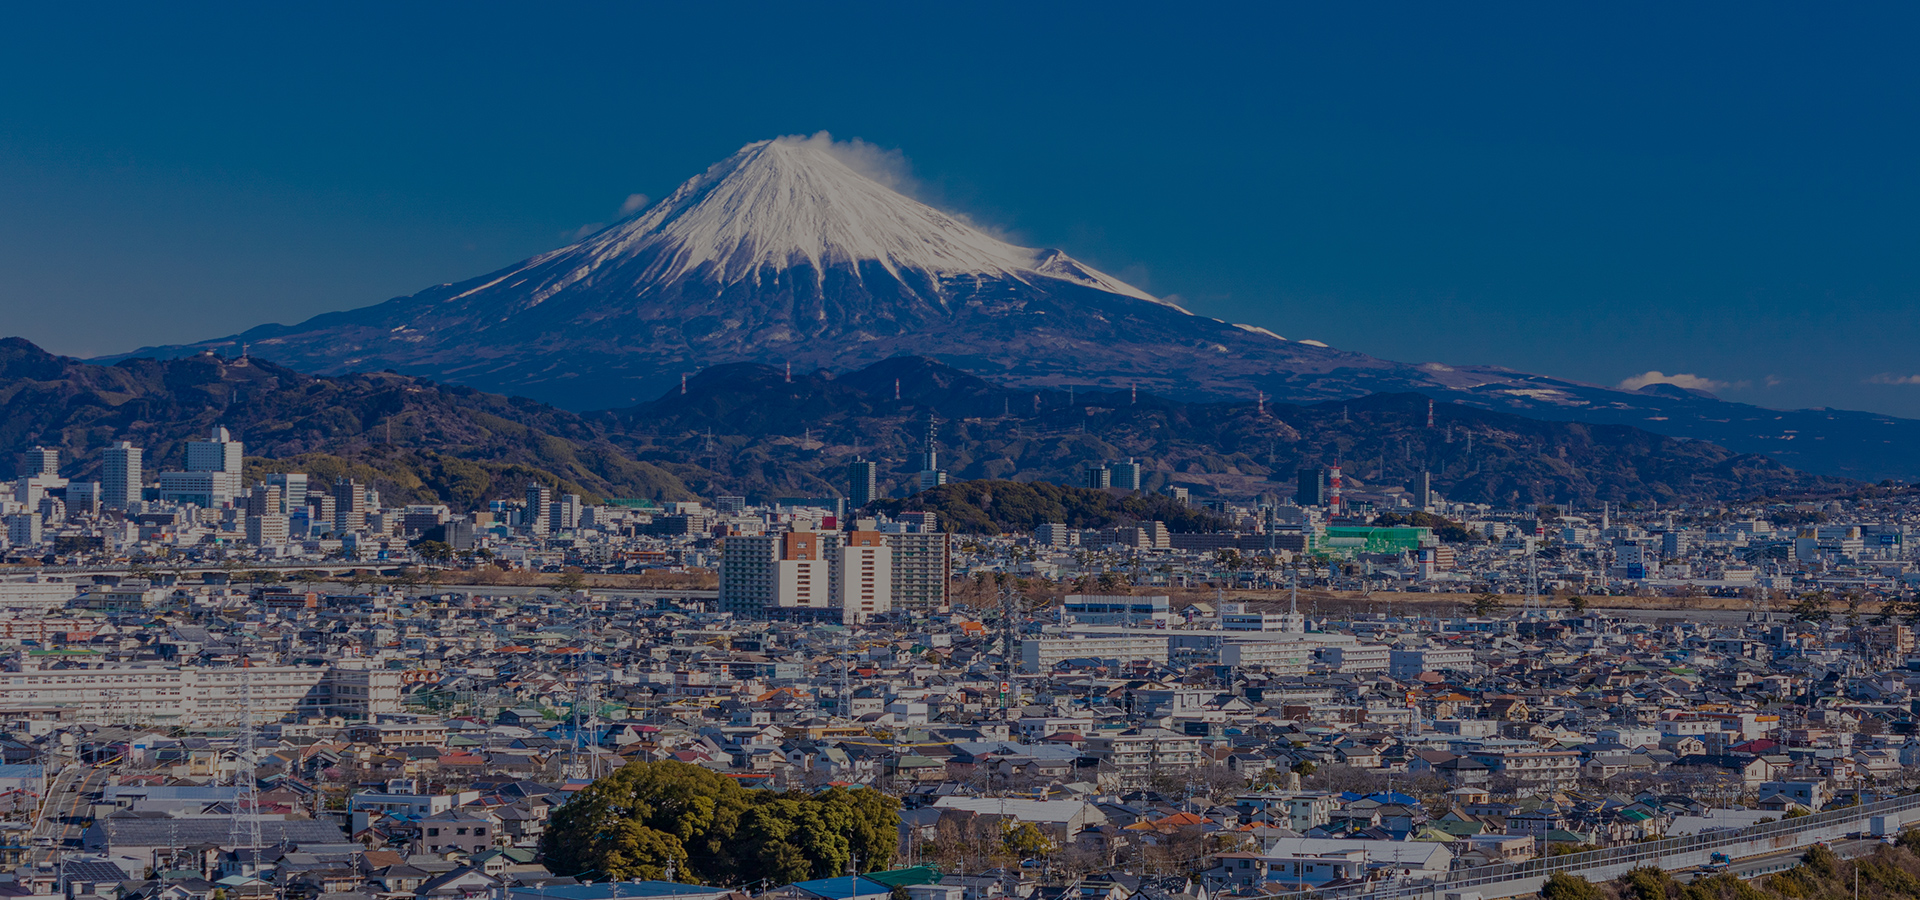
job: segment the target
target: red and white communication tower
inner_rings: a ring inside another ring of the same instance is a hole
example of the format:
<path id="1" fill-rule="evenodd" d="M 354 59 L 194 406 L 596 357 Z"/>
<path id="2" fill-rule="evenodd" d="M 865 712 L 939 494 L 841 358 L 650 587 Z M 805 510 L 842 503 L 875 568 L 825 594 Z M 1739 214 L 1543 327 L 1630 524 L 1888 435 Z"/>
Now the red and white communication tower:
<path id="1" fill-rule="evenodd" d="M 1342 475 L 1340 466 L 1330 466 L 1329 471 L 1328 494 L 1327 502 L 1331 513 L 1335 515 L 1344 514 L 1342 494 Z"/>

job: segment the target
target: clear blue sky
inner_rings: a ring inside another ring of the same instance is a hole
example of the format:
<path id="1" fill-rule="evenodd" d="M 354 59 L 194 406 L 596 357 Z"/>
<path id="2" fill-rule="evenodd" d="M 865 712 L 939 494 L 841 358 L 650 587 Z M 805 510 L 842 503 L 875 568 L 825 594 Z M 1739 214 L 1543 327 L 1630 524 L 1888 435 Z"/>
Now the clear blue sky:
<path id="1" fill-rule="evenodd" d="M 1204 313 L 1398 360 L 1497 364 L 1609 384 L 1653 369 L 1726 382 L 1721 395 L 1771 406 L 1838 406 L 1919 415 L 1920 377 L 1920 69 L 1911 62 L 1920 19 L 1912 5 L 1441 4 L 1369 5 L 754 4 L 460 5 L 37 6 L 15 7 L 0 38 L 0 329 L 78 355 L 198 339 L 372 302 L 476 275 L 559 244 L 583 224 L 608 221 L 629 193 L 660 194 L 750 140 L 823 130 L 901 151 L 929 197 L 1037 246 L 1056 246 Z"/>

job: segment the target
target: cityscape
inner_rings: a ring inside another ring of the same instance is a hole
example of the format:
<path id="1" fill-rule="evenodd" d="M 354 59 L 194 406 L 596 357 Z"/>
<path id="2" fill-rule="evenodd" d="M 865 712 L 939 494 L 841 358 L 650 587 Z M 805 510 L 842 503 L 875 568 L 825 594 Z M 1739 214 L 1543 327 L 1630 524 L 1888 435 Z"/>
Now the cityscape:
<path id="1" fill-rule="evenodd" d="M 1894 8 L 1031 7 L 625 5 L 145 8 L 21 8 L 0 73 L 0 742 L 0 900 L 1920 900 L 1920 392 L 1911 47 L 1920 14 Z"/>

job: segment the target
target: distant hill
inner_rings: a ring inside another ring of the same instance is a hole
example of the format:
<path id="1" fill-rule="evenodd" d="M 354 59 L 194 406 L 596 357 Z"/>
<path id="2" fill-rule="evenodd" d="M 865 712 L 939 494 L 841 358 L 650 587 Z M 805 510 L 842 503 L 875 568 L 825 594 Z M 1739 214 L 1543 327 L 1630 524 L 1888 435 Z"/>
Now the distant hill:
<path id="1" fill-rule="evenodd" d="M 164 361 L 139 359 L 103 366 L 52 355 L 23 339 L 0 339 L 0 470 L 13 470 L 20 452 L 35 444 L 60 448 L 68 477 L 97 478 L 101 448 L 123 439 L 145 448 L 149 472 L 182 467 L 185 441 L 202 439 L 214 425 L 224 425 L 246 444 L 249 474 L 297 469 L 328 477 L 347 473 L 377 486 L 390 503 L 443 501 L 465 509 L 491 498 L 518 495 L 533 480 L 592 497 L 693 498 L 678 478 L 654 465 L 629 458 L 583 418 L 539 403 L 385 373 L 314 378 L 262 360 L 225 360 L 208 354 Z"/>
<path id="2" fill-rule="evenodd" d="M 693 485 L 711 484 L 763 494 L 819 496 L 844 492 L 844 465 L 858 455 L 879 461 L 891 496 L 909 492 L 915 471 L 912 456 L 924 447 L 930 421 L 942 464 L 957 479 L 998 479 L 1079 484 L 1086 464 L 1135 456 L 1147 465 L 1146 489 L 1179 484 L 1202 494 L 1292 493 L 1293 473 L 1302 465 L 1343 463 L 1348 483 L 1362 489 L 1402 489 L 1424 470 L 1450 500 L 1500 504 L 1699 501 L 1849 490 L 1859 482 L 1807 475 L 1755 454 L 1740 454 L 1712 444 L 1667 437 L 1628 426 L 1543 421 L 1451 403 L 1434 404 L 1433 427 L 1426 426 L 1429 400 L 1418 394 L 1386 394 L 1314 405 L 1182 402 L 1145 393 L 1037 391 L 998 385 L 926 358 L 897 357 L 836 377 L 821 371 L 793 373 L 758 364 L 715 365 L 652 403 L 591 416 L 634 457 L 657 463 Z"/>
<path id="3" fill-rule="evenodd" d="M 941 529 L 949 531 L 992 534 L 1031 530 L 1045 523 L 1060 523 L 1076 528 L 1101 528 L 1134 523 L 1160 521 L 1172 532 L 1190 533 L 1226 530 L 1230 523 L 1199 508 L 1159 495 L 999 480 L 965 481 L 932 488 L 907 498 L 877 502 L 874 507 L 891 514 L 909 511 L 936 511 Z"/>
<path id="4" fill-rule="evenodd" d="M 247 444 L 250 474 L 297 469 L 325 477 L 346 474 L 375 484 L 391 503 L 443 501 L 465 509 L 491 498 L 518 496 L 532 480 L 591 497 L 679 499 L 739 492 L 756 498 L 844 495 L 846 463 L 860 455 L 880 462 L 888 496 L 908 495 L 931 426 L 941 464 L 955 479 L 1079 484 L 1087 464 L 1136 456 L 1146 467 L 1145 489 L 1180 484 L 1203 496 L 1289 495 L 1298 466 L 1339 462 L 1356 489 L 1396 491 L 1426 469 L 1444 497 L 1497 504 L 1697 501 L 1850 491 L 1858 482 L 1807 475 L 1762 457 L 1622 426 L 1542 421 L 1450 403 L 1438 403 L 1429 429 L 1426 397 L 1393 393 L 1314 405 L 1179 402 L 1145 393 L 1030 390 L 998 385 L 927 358 L 895 357 L 837 376 L 746 363 L 710 367 L 651 403 L 580 415 L 539 403 L 390 373 L 313 377 L 258 359 L 231 360 L 205 354 L 163 361 L 136 359 L 103 366 L 50 354 L 22 339 L 0 339 L 0 472 L 12 472 L 19 452 L 37 443 L 62 449 L 65 475 L 95 477 L 103 447 L 121 438 L 145 447 L 152 472 L 182 466 L 185 443 L 222 424 Z"/>

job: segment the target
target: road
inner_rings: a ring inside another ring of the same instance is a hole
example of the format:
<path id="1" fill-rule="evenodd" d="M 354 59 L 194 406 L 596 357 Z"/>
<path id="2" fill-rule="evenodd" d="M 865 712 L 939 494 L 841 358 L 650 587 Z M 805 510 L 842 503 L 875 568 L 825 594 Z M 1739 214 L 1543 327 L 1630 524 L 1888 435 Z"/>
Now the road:
<path id="1" fill-rule="evenodd" d="M 36 865 L 50 865 L 57 859 L 60 850 L 79 847 L 93 797 L 103 789 L 113 770 L 113 765 L 92 766 L 75 762 L 67 764 L 61 768 L 48 792 L 32 834 L 34 847 L 30 861 Z"/>
<path id="2" fill-rule="evenodd" d="M 1801 863 L 1807 851 L 1804 847 L 1735 860 L 1724 870 L 1742 879 L 1750 879 L 1791 869 Z M 1832 841 L 1831 848 L 1841 859 L 1852 859 L 1871 855 L 1881 843 L 1876 837 Z M 1681 873 L 1675 873 L 1676 879 L 1685 882 L 1712 874 L 1704 868 L 1694 868 Z"/>

